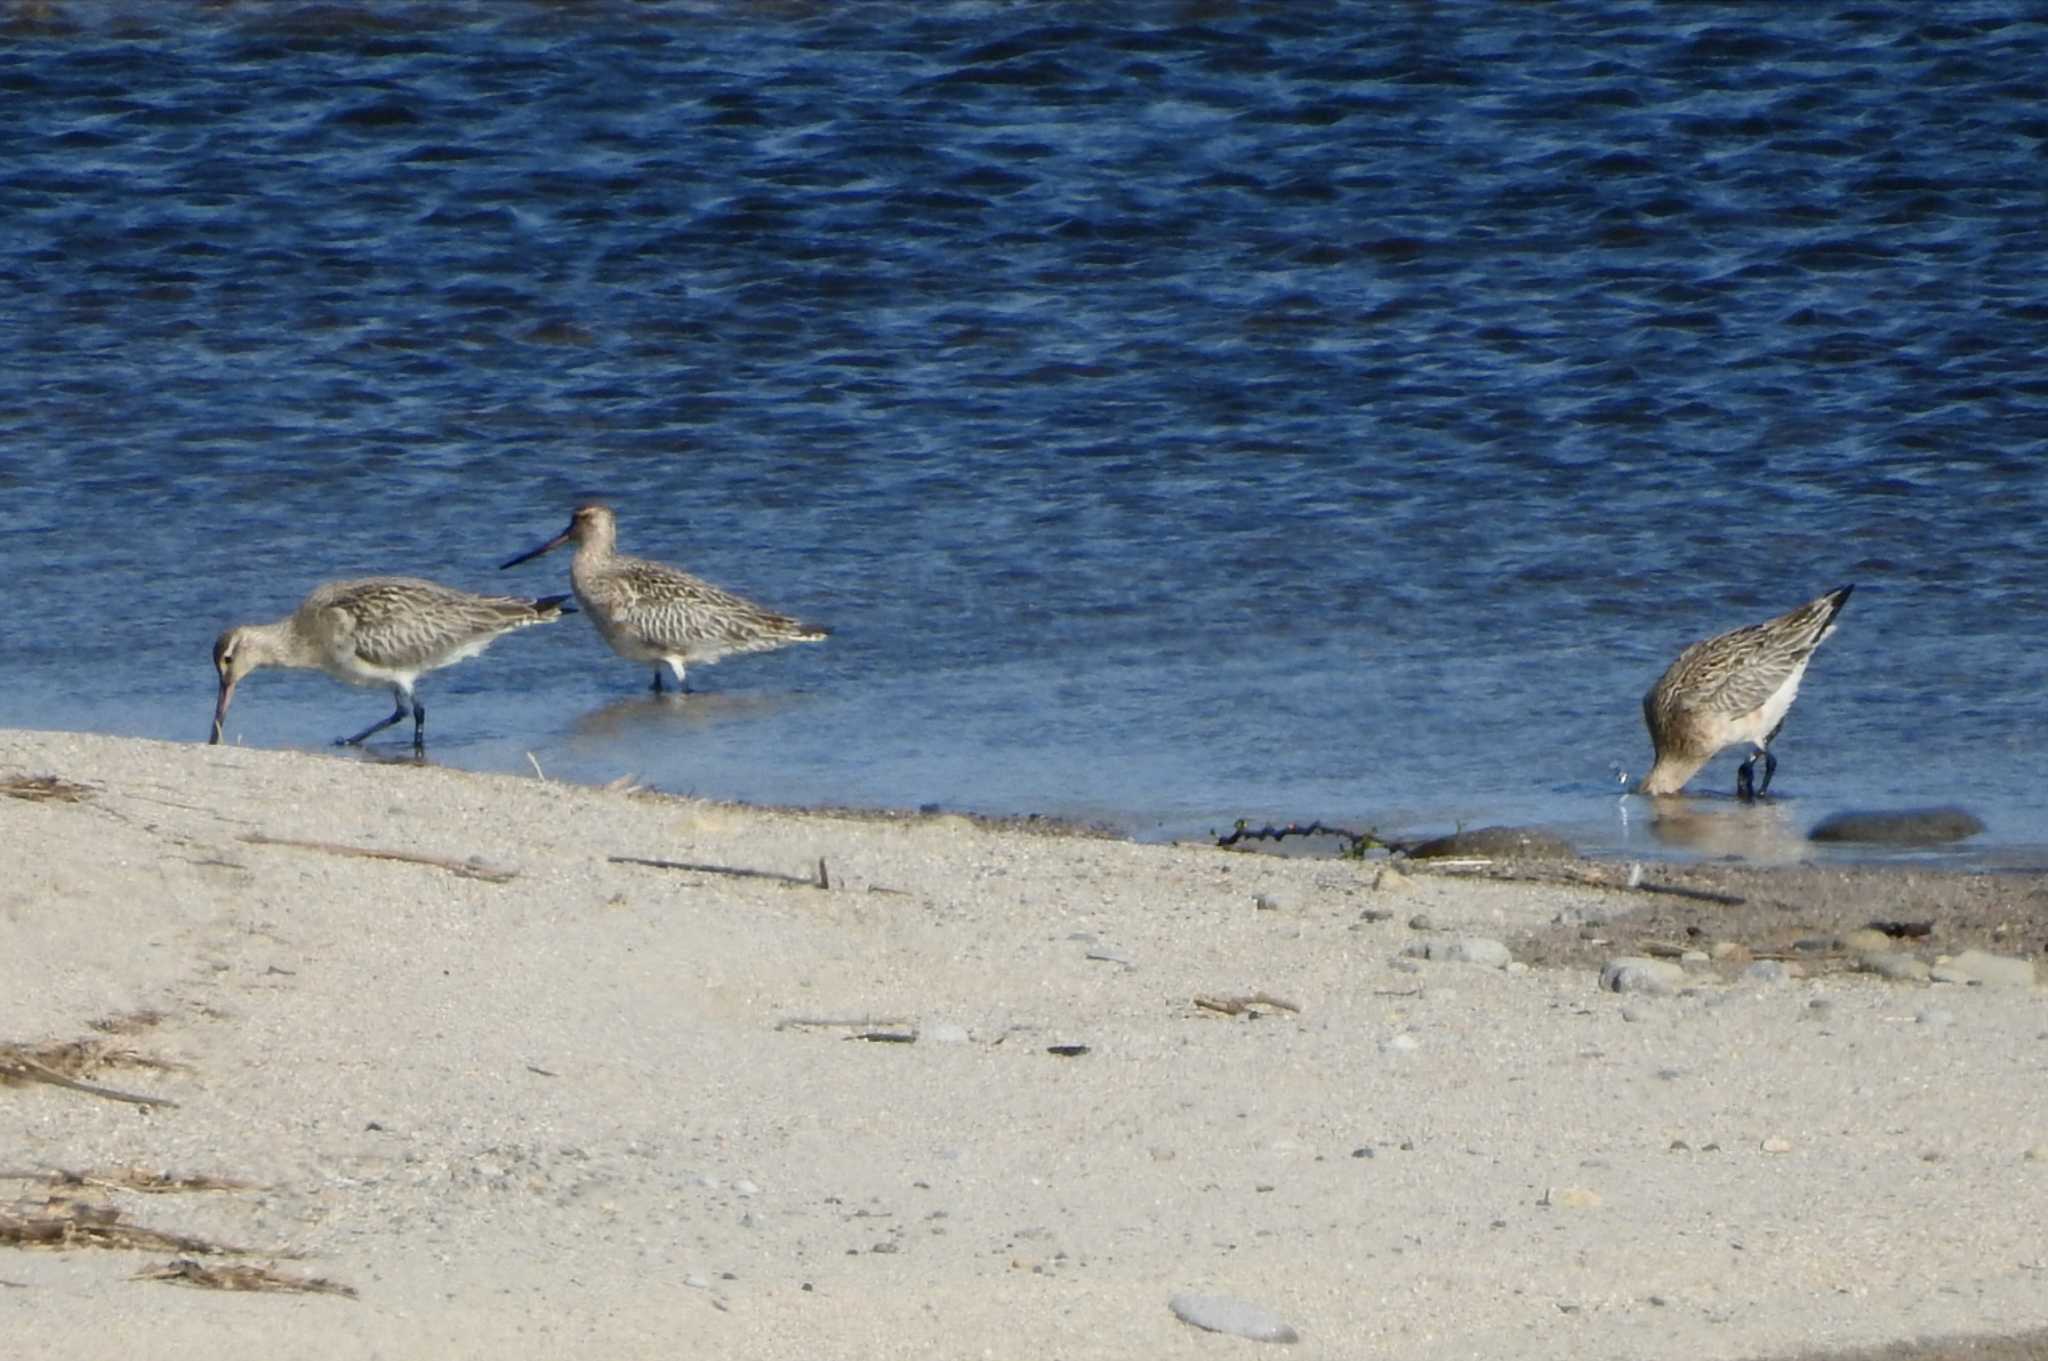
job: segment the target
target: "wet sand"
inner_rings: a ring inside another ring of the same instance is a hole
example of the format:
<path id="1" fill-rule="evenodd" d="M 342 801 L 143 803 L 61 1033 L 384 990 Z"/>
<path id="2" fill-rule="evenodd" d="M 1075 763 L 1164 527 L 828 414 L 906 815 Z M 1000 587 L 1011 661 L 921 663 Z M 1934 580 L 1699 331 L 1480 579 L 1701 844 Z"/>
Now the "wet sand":
<path id="1" fill-rule="evenodd" d="M 1374 865 L 1144 845 L 966 820 L 797 813 L 302 754 L 0 731 L 0 841 L 13 868 L 0 890 L 0 1035 L 18 1077 L 26 1060 L 154 1105 L 20 1079 L 0 1089 L 1 1200 L 16 1225 L 70 1222 L 71 1246 L 0 1251 L 0 1302 L 21 1355 L 196 1357 L 618 1355 L 1199 1357 L 1258 1345 L 1193 1329 L 1167 1309 L 1177 1292 L 1233 1297 L 1284 1319 L 1302 1356 L 1740 1358 L 1975 1337 L 1919 1356 L 2037 1357 L 2048 1318 L 2048 993 L 2039 987 L 1889 981 L 1861 971 L 1845 938 L 1872 921 L 1929 926 L 1896 942 L 1931 962 L 1967 947 L 2038 959 L 2048 896 L 2032 877 L 1657 866 L 1632 890 L 1585 861 L 1410 870 L 1399 884 Z M 334 1283 L 341 1294 L 237 1293 L 136 1278 L 180 1258 Z M 1694 949 L 1704 956 L 1668 996 L 1601 992 L 1607 957 Z M 1409 946 L 1471 937 L 1506 945 L 1507 968 L 1412 958 Z M 183 1234 L 186 1247 L 95 1248 L 112 1223 Z M 152 1194 L 119 1184 L 132 1168 L 239 1186 Z"/>

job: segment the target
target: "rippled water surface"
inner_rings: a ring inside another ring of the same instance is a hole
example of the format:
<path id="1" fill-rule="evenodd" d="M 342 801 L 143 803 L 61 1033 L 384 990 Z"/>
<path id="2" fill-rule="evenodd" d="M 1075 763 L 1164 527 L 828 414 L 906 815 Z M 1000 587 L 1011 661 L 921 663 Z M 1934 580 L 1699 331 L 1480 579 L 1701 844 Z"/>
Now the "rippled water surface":
<path id="1" fill-rule="evenodd" d="M 836 629 L 830 641 L 693 672 L 702 693 L 665 703 L 580 620 L 515 636 L 423 685 L 434 761 L 600 782 L 628 772 L 662 788 L 754 800 L 1076 814 L 1155 836 L 1289 817 L 1409 832 L 1496 821 L 1547 822 L 1607 851 L 1749 852 L 1838 808 L 1961 802 L 1987 820 L 1982 853 L 2026 860 L 2048 842 L 2042 735 L 2048 404 L 2048 34 L 2035 6 L 1861 2 L 1805 5 L 621 4 L 23 5 L 0 40 L 0 492 L 6 499 L 0 722 L 203 740 L 214 692 L 208 645 L 226 623 L 284 614 L 318 580 L 406 571 L 474 589 L 566 590 L 564 555 L 496 572 L 594 493 L 618 507 L 624 544 Z M 1734 807 L 1732 752 L 1699 777 L 1698 818 L 1655 826 L 1615 776 L 1648 765 L 1638 698 L 1681 645 L 1850 582 L 1858 588 L 1779 741 L 1781 803 L 1759 815 Z M 389 700 L 312 674 L 261 673 L 236 698 L 232 741 L 309 748 L 371 721 Z"/>

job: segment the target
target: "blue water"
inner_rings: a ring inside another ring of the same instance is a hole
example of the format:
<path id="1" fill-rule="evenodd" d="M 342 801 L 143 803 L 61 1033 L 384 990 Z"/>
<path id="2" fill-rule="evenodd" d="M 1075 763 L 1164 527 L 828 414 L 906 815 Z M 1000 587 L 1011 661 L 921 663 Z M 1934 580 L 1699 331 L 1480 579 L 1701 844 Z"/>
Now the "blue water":
<path id="1" fill-rule="evenodd" d="M 324 578 L 410 572 L 475 589 L 566 590 L 565 556 L 495 572 L 595 493 L 619 507 L 623 544 L 835 629 L 830 641 L 693 672 L 704 693 L 662 705 L 581 620 L 518 635 L 424 684 L 433 761 L 762 801 L 1069 814 L 1157 837 L 1289 817 L 1411 833 L 1498 821 L 1548 823 L 1600 851 L 1683 852 L 1616 783 L 1649 763 L 1638 698 L 1682 644 L 1857 583 L 1779 743 L 1779 818 L 1800 826 L 1838 808 L 1959 802 L 1987 820 L 1979 856 L 2026 860 L 2048 845 L 2042 706 L 2048 653 L 2048 24 L 2022 4 L 1426 5 L 479 3 L 16 7 L 0 40 L 0 570 L 12 605 L 0 641 L 0 723 L 204 740 L 214 692 L 208 645 L 225 624 L 280 615 Z M 260 673 L 237 695 L 232 741 L 313 748 L 384 713 L 389 699 L 311 674 Z M 1732 752 L 1696 780 L 1705 816 L 1734 815 Z"/>

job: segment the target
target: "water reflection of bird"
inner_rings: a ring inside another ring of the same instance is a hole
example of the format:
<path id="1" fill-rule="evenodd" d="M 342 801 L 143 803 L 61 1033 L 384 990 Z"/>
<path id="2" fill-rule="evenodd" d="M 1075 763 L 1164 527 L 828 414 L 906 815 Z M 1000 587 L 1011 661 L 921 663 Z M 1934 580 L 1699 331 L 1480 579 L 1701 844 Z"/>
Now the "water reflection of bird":
<path id="1" fill-rule="evenodd" d="M 693 729 L 708 728 L 724 721 L 756 717 L 791 707 L 795 697 L 756 693 L 736 694 L 698 693 L 687 706 L 679 706 L 643 691 L 609 701 L 587 711 L 574 720 L 570 729 L 576 739 L 627 742 L 657 730 L 672 731 L 679 722 Z"/>
<path id="2" fill-rule="evenodd" d="M 1711 800 L 1673 799 L 1659 801 L 1648 823 L 1651 836 L 1662 845 L 1706 858 L 1734 858 L 1758 864 L 1791 863 L 1811 858 L 1814 850 L 1806 836 L 1802 820 L 1796 822 L 1791 806 L 1775 801 L 1732 803 L 1723 795 Z"/>

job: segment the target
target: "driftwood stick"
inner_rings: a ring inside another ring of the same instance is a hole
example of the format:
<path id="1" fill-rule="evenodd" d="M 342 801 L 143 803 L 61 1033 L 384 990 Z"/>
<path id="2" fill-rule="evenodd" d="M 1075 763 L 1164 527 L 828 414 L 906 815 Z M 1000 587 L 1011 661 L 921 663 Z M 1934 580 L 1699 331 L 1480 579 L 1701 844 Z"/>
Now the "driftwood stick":
<path id="1" fill-rule="evenodd" d="M 1672 896 L 1729 906 L 1742 905 L 1747 901 L 1744 896 L 1671 885 L 1656 884 L 1645 881 L 1633 885 L 1634 891 L 1646 893 Z"/>
<path id="2" fill-rule="evenodd" d="M 410 852 L 357 846 L 316 840 L 278 837 L 259 832 L 243 834 L 242 840 L 249 843 L 312 850 L 330 854 L 395 861 L 438 868 L 461 876 L 493 883 L 505 883 L 517 876 L 515 871 L 493 869 L 450 858 Z"/>
<path id="3" fill-rule="evenodd" d="M 1192 999 L 1196 1006 L 1230 1015 L 1239 1015 L 1260 1006 L 1299 1014 L 1301 1007 L 1297 1004 L 1264 991 L 1259 991 L 1251 994 L 1231 997 L 1223 997 L 1211 995 L 1198 995 Z"/>
<path id="4" fill-rule="evenodd" d="M 780 872 L 741 867 L 733 867 L 694 862 L 684 862 L 629 856 L 612 855 L 607 857 L 608 863 L 634 865 L 658 869 L 723 875 L 731 877 L 763 879 L 791 886 L 814 888 L 829 888 L 823 861 L 819 861 L 819 868 L 815 876 L 792 875 Z"/>
<path id="5" fill-rule="evenodd" d="M 105 1099 L 147 1107 L 175 1108 L 179 1103 L 168 1099 L 125 1092 L 76 1080 L 56 1071 L 14 1046 L 0 1046 L 0 1074 L 24 1080 L 38 1081 Z"/>
<path id="6" fill-rule="evenodd" d="M 789 1028 L 846 1028 L 870 1030 L 884 1030 L 900 1027 L 912 1027 L 916 1023 L 909 1018 L 864 1016 L 848 1017 L 827 1017 L 796 1016 L 780 1019 L 775 1026 L 777 1030 Z"/>
<path id="7" fill-rule="evenodd" d="M 204 1288 L 234 1291 L 265 1291 L 333 1294 L 353 1299 L 358 1295 L 354 1288 L 323 1277 L 299 1277 L 283 1275 L 266 1266 L 251 1264 L 208 1266 L 186 1257 L 145 1268 L 129 1279 L 173 1282 Z"/>

